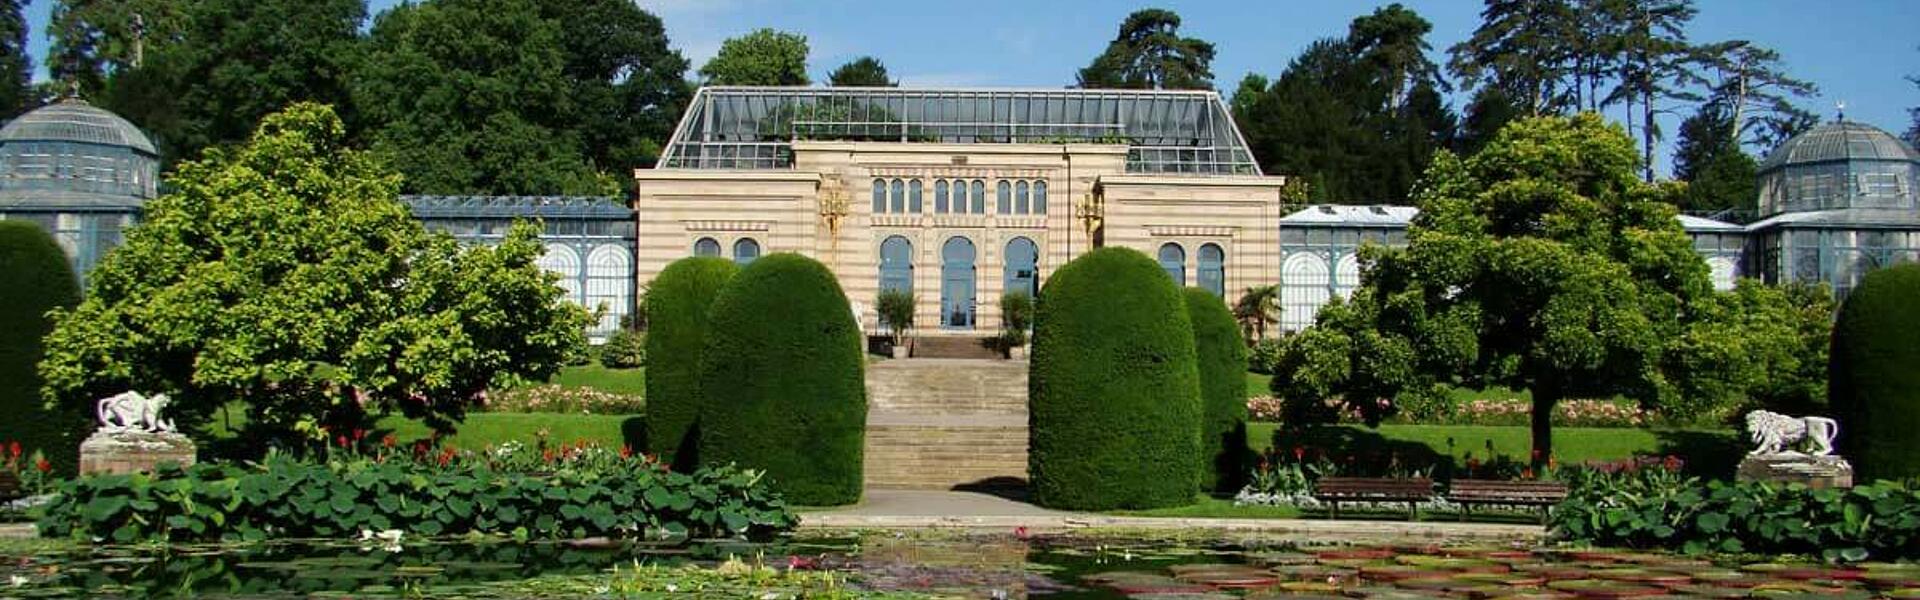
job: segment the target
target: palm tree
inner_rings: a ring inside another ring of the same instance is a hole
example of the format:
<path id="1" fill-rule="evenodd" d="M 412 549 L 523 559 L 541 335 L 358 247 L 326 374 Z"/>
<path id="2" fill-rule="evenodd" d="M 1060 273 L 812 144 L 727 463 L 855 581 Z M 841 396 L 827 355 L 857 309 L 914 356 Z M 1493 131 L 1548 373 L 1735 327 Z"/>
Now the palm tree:
<path id="1" fill-rule="evenodd" d="M 1280 310 L 1278 303 L 1278 285 L 1266 285 L 1248 288 L 1234 308 L 1234 313 L 1250 343 L 1263 338 L 1268 325 L 1278 321 Z"/>

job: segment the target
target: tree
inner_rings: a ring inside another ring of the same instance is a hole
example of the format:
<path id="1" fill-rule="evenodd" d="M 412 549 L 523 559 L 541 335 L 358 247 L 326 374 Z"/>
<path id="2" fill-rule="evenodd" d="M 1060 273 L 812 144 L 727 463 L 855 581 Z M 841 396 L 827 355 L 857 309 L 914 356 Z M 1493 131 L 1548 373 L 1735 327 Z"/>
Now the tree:
<path id="1" fill-rule="evenodd" d="M 689 63 L 678 51 L 671 49 L 662 21 L 630 0 L 574 0 L 538 3 L 544 17 L 559 25 L 564 53 L 563 71 L 569 85 L 568 102 L 556 108 L 569 107 L 573 110 L 555 121 L 556 125 L 579 132 L 589 166 L 597 172 L 612 173 L 626 185 L 632 185 L 631 169 L 652 167 L 672 133 L 692 92 L 685 78 Z"/>
<path id="2" fill-rule="evenodd" d="M 720 291 L 738 272 L 737 264 L 724 258 L 695 256 L 678 260 L 670 264 L 648 284 L 644 307 L 650 329 L 646 339 L 646 352 L 652 359 L 645 382 L 647 400 L 646 449 L 677 469 L 687 471 L 698 468 L 699 417 L 707 398 L 701 392 L 703 357 L 710 332 L 710 307 Z"/>
<path id="3" fill-rule="evenodd" d="M 594 37 L 579 24 L 563 23 L 555 17 L 590 5 L 561 8 L 532 0 L 435 0 L 420 4 L 403 4 L 378 15 L 371 31 L 364 65 L 354 76 L 352 95 L 371 147 L 405 175 L 404 189 L 411 193 L 442 194 L 614 195 L 620 188 L 614 176 L 598 170 L 626 168 L 618 165 L 597 165 L 590 157 L 588 139 L 604 139 L 609 132 L 587 132 L 610 117 L 588 114 L 587 108 L 628 107 L 614 114 L 641 117 L 611 128 L 612 133 L 662 128 L 647 123 L 648 112 L 678 110 L 667 106 L 645 106 L 649 94 L 637 88 L 624 93 L 608 87 L 625 72 L 663 87 L 671 98 L 674 60 L 665 59 L 664 73 L 641 67 L 651 63 L 614 54 L 574 55 L 570 50 L 598 52 L 591 43 L 577 48 L 569 37 Z M 610 141 L 603 155 L 645 154 L 645 141 Z M 581 79 L 601 73 L 612 79 Z"/>
<path id="4" fill-rule="evenodd" d="M 1556 113 L 1573 103 L 1568 91 L 1560 88 L 1561 80 L 1567 76 L 1572 52 L 1567 42 L 1578 37 L 1579 12 L 1566 0 L 1485 0 L 1481 24 L 1468 39 L 1450 47 L 1449 69 L 1466 88 L 1497 87 L 1527 115 Z"/>
<path id="5" fill-rule="evenodd" d="M 1908 110 L 1914 122 L 1906 133 L 1908 143 L 1920 147 L 1920 107 L 1915 107 Z M 1920 76 L 1909 76 L 1908 80 L 1920 87 Z"/>
<path id="6" fill-rule="evenodd" d="M 861 333 L 843 289 L 826 265 L 797 254 L 777 253 L 758 258 L 728 282 L 710 308 L 708 342 L 703 354 L 701 391 L 707 398 L 701 408 L 699 450 L 701 460 L 711 465 L 732 463 L 765 471 L 774 488 L 795 504 L 821 506 L 857 503 L 862 493 L 864 436 L 868 410 Z"/>
<path id="7" fill-rule="evenodd" d="M 109 75 L 141 65 L 144 55 L 163 51 L 180 41 L 186 26 L 186 12 L 194 3 L 175 0 L 55 0 L 48 31 L 52 40 L 47 65 L 54 80 L 76 83 L 83 95 L 95 95 L 105 90 Z"/>
<path id="8" fill-rule="evenodd" d="M 1421 85 L 1447 89 L 1436 64 L 1425 56 L 1431 47 L 1423 37 L 1432 30 L 1431 23 L 1413 11 L 1395 3 L 1352 21 L 1346 41 L 1360 63 L 1375 73 L 1375 83 L 1388 89 L 1387 106 L 1391 112 L 1399 112 L 1405 105 L 1411 89 Z"/>
<path id="9" fill-rule="evenodd" d="M 868 56 L 864 56 L 836 68 L 829 76 L 830 85 L 836 87 L 898 87 L 898 82 L 890 79 L 887 69 L 878 59 Z"/>
<path id="10" fill-rule="evenodd" d="M 76 278 L 64 252 L 51 236 L 35 224 L 22 220 L 0 220 L 0 329 L 9 333 L 0 337 L 0 407 L 9 417 L 0 423 L 0 442 L 19 442 L 28 451 L 40 451 L 57 472 L 72 475 L 77 462 L 77 450 L 89 423 L 86 411 L 66 406 L 47 408 L 42 399 L 42 380 L 35 367 L 43 355 L 43 341 L 54 325 L 47 313 L 56 308 L 70 308 L 81 300 Z"/>
<path id="11" fill-rule="evenodd" d="M 171 416 L 187 430 L 204 426 L 225 407 L 246 411 L 242 439 L 289 444 L 369 428 L 378 415 L 397 412 L 440 431 L 451 431 L 486 390 L 550 377 L 583 342 L 586 312 L 564 301 L 554 276 L 539 268 L 539 227 L 518 223 L 497 246 L 464 249 L 446 234 L 428 234 L 397 199 L 399 177 L 367 153 L 349 148 L 343 124 L 328 107 L 302 103 L 267 118 L 247 144 L 180 165 L 171 181 L 176 191 L 147 203 L 143 221 L 89 276 L 89 293 L 77 309 L 56 312 L 40 370 L 56 405 L 74 406 L 129 389 L 172 396 Z"/>
<path id="12" fill-rule="evenodd" d="M 1516 103 L 1501 89 L 1489 86 L 1480 88 L 1474 95 L 1468 105 L 1454 149 L 1464 155 L 1473 155 L 1493 140 L 1508 123 L 1525 115 L 1525 108 Z"/>
<path id="13" fill-rule="evenodd" d="M 767 29 L 760 29 L 749 34 L 724 41 L 718 53 L 699 70 L 707 85 L 766 86 L 805 86 L 810 84 L 806 69 L 809 52 L 807 38 L 801 35 Z"/>
<path id="14" fill-rule="evenodd" d="M 1180 291 L 1152 259 L 1130 248 L 1108 247 L 1087 252 L 1059 269 L 1046 281 L 1037 310 L 1029 383 L 1029 470 L 1033 500 L 1043 507 L 1081 510 L 1141 509 L 1190 504 L 1199 483 L 1201 404 L 1193 332 Z"/>
<path id="15" fill-rule="evenodd" d="M 24 3 L 20 0 L 6 0 L 0 3 L 0 119 L 10 119 L 37 106 L 37 95 L 31 83 L 32 67 L 27 51 L 27 24 L 23 13 Z"/>
<path id="16" fill-rule="evenodd" d="M 1675 154 L 1675 179 L 1689 183 L 1680 203 L 1684 209 L 1698 211 L 1752 210 L 1757 203 L 1757 161 L 1745 152 L 1735 137 L 1733 123 L 1717 103 L 1707 103 L 1681 124 Z"/>
<path id="17" fill-rule="evenodd" d="M 1676 186 L 1654 186 L 1635 179 L 1639 158 L 1626 134 L 1590 113 L 1571 118 L 1527 118 L 1512 123 L 1488 146 L 1465 160 L 1441 152 L 1415 197 L 1422 212 L 1409 229 L 1410 245 L 1402 249 L 1364 248 L 1362 284 L 1349 301 L 1323 307 L 1314 326 L 1290 339 L 1272 388 L 1300 413 L 1310 413 L 1326 398 L 1337 396 L 1373 422 L 1390 413 L 1397 403 L 1445 393 L 1450 386 L 1524 388 L 1532 393 L 1532 430 L 1536 464 L 1552 456 L 1551 414 L 1561 398 L 1626 396 L 1656 406 L 1674 397 L 1676 386 L 1660 369 L 1665 346 L 1685 332 L 1699 302 L 1712 297 L 1707 268 L 1675 218 L 1670 201 Z"/>
<path id="18" fill-rule="evenodd" d="M 1699 101 L 1699 96 L 1690 90 L 1706 83 L 1695 68 L 1698 56 L 1686 39 L 1685 27 L 1697 13 L 1690 0 L 1619 0 L 1621 8 L 1617 16 L 1621 23 L 1615 44 L 1621 55 L 1617 85 L 1602 102 L 1602 108 L 1621 103 L 1627 104 L 1629 124 L 1633 123 L 1632 113 L 1637 103 L 1640 113 L 1639 129 L 1643 145 L 1644 179 L 1650 182 L 1654 179 L 1654 144 L 1662 135 L 1656 116 L 1666 111 L 1656 106 L 1663 100 Z"/>
<path id="19" fill-rule="evenodd" d="M 1212 43 L 1196 38 L 1180 37 L 1181 18 L 1173 11 L 1162 9 L 1142 9 L 1131 14 L 1122 22 L 1117 36 L 1100 55 L 1078 73 L 1077 87 L 1108 89 L 1212 89 L 1212 76 L 1210 66 L 1216 52 Z"/>
<path id="20" fill-rule="evenodd" d="M 1243 335 L 1248 343 L 1265 338 L 1266 329 L 1270 325 L 1278 322 L 1280 310 L 1278 303 L 1278 285 L 1273 285 L 1248 287 L 1233 308 L 1233 316 L 1240 325 Z"/>
<path id="21" fill-rule="evenodd" d="M 1920 358 L 1920 347 L 1912 342 L 1920 333 L 1920 305 L 1912 301 L 1920 291 L 1920 265 L 1908 263 L 1870 271 L 1843 303 L 1834 328 L 1829 386 L 1833 413 L 1843 428 L 1838 449 L 1855 465 L 1863 481 L 1920 477 L 1920 455 L 1913 451 L 1913 433 L 1920 428 L 1920 370 L 1913 367 Z"/>
<path id="22" fill-rule="evenodd" d="M 1669 419 L 1710 425 L 1727 422 L 1742 411 L 1761 408 L 1798 414 L 1824 412 L 1828 346 L 1832 327 L 1833 303 L 1824 285 L 1769 286 L 1756 280 L 1742 279 L 1732 292 L 1716 294 L 1695 303 L 1684 333 L 1668 346 L 1660 369 L 1675 386 L 1675 393 L 1663 396 L 1653 408 Z"/>
<path id="23" fill-rule="evenodd" d="M 1790 97 L 1807 98 L 1817 94 L 1817 87 L 1809 82 L 1793 78 L 1786 74 L 1777 51 L 1758 46 L 1747 40 L 1734 40 L 1705 46 L 1699 49 L 1700 58 L 1715 74 L 1710 101 L 1725 113 L 1738 143 L 1751 143 L 1770 148 L 1817 122 L 1817 117 L 1793 104 Z"/>
<path id="24" fill-rule="evenodd" d="M 146 49 L 144 63 L 116 67 L 110 72 L 102 104 L 154 133 L 167 163 L 196 157 L 206 147 L 245 141 L 261 118 L 300 100 L 345 107 L 349 99 L 347 78 L 358 62 L 361 27 L 367 17 L 363 0 L 197 0 L 182 4 L 174 21 L 176 41 Z"/>

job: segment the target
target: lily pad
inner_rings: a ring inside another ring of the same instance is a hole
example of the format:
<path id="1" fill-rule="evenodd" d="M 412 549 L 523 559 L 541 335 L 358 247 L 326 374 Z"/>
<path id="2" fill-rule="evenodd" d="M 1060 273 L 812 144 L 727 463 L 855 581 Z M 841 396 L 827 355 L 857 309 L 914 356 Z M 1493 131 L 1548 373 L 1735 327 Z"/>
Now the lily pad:
<path id="1" fill-rule="evenodd" d="M 1569 593 L 1582 598 L 1636 598 L 1662 595 L 1666 592 L 1661 588 L 1617 581 L 1597 580 L 1575 580 L 1571 581 L 1555 581 L 1548 584 L 1549 589 Z"/>

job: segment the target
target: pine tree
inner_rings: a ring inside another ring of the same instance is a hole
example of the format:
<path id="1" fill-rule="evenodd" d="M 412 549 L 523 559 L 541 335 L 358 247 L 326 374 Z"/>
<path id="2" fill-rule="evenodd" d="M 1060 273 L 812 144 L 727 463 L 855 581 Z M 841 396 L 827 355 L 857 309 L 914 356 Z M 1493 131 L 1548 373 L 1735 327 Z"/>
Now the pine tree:
<path id="1" fill-rule="evenodd" d="M 1209 89 L 1213 88 L 1211 66 L 1215 53 L 1214 45 L 1204 40 L 1180 36 L 1181 18 L 1172 11 L 1161 9 L 1144 9 L 1130 14 L 1123 22 L 1116 37 L 1103 52 L 1078 74 L 1077 86 L 1083 88 L 1124 89 Z"/>
<path id="2" fill-rule="evenodd" d="M 24 0 L 0 0 L 0 120 L 9 119 L 31 109 L 38 103 L 31 83 L 31 63 L 27 53 L 27 25 L 23 14 Z"/>

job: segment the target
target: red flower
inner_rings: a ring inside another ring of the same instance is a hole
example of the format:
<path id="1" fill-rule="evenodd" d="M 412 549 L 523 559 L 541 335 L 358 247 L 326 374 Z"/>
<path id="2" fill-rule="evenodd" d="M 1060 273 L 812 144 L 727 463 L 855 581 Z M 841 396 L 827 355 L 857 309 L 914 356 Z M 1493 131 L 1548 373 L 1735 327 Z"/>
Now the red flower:
<path id="1" fill-rule="evenodd" d="M 368 432 L 364 429 L 356 428 L 353 432 L 353 438 L 356 442 L 364 439 Z"/>
<path id="2" fill-rule="evenodd" d="M 382 446 L 390 449 L 396 446 L 397 440 L 393 434 L 388 434 L 382 438 Z"/>
<path id="3" fill-rule="evenodd" d="M 1532 467 L 1527 467 L 1529 468 L 1524 469 L 1522 475 L 1524 479 L 1532 479 L 1535 477 Z"/>
<path id="4" fill-rule="evenodd" d="M 43 473 L 49 472 L 51 468 L 51 465 L 49 461 L 43 457 L 44 458 L 37 459 L 34 466 L 39 471 Z"/>
<path id="5" fill-rule="evenodd" d="M 624 459 L 629 459 L 633 456 L 633 451 L 630 445 L 623 445 L 620 451 L 620 456 Z"/>
<path id="6" fill-rule="evenodd" d="M 22 455 L 22 448 L 18 441 L 13 441 L 8 443 L 7 449 L 12 458 L 17 459 Z"/>
<path id="7" fill-rule="evenodd" d="M 336 441 L 340 447 L 344 448 L 348 447 L 349 443 L 347 438 L 344 434 L 336 437 Z"/>
<path id="8" fill-rule="evenodd" d="M 1017 526 L 1015 529 L 1015 535 L 1018 539 L 1025 540 L 1030 536 L 1028 528 L 1025 526 Z"/>
<path id="9" fill-rule="evenodd" d="M 1298 461 L 1303 460 L 1305 453 L 1305 448 L 1296 445 L 1293 449 L 1293 454 L 1297 462 Z"/>

